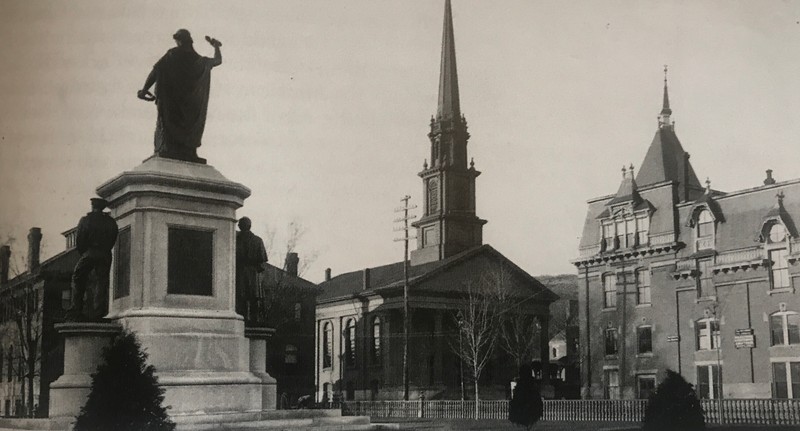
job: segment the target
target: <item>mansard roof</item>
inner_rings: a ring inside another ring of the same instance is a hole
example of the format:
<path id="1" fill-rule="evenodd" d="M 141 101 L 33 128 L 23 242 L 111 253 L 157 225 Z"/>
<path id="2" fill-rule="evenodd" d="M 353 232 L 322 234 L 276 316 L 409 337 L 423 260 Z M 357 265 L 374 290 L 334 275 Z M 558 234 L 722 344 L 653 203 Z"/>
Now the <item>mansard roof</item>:
<path id="1" fill-rule="evenodd" d="M 541 298 L 537 301 L 549 303 L 559 298 L 541 283 L 489 245 L 485 244 L 442 260 L 408 267 L 409 273 L 409 287 L 413 296 L 426 295 L 451 295 L 464 293 L 464 283 L 480 274 L 506 267 L 516 282 L 513 286 L 522 289 L 516 293 L 528 295 L 532 292 L 541 292 Z M 323 292 L 316 298 L 318 303 L 334 302 L 355 297 L 376 294 L 387 296 L 401 295 L 404 279 L 402 261 L 369 269 L 369 284 L 365 290 L 364 283 L 364 270 L 350 272 L 339 275 L 319 285 Z"/>
<path id="2" fill-rule="evenodd" d="M 675 181 L 683 184 L 685 175 L 689 187 L 702 189 L 701 185 L 675 132 L 673 127 L 669 125 L 663 125 L 656 132 L 636 177 L 636 183 L 642 187 L 666 181 Z"/>

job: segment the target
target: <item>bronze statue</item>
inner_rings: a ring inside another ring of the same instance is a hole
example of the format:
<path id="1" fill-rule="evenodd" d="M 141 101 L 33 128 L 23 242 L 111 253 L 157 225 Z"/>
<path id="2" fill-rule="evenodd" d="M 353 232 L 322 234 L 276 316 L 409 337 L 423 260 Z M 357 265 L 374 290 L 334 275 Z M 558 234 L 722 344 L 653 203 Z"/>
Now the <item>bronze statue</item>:
<path id="1" fill-rule="evenodd" d="M 267 260 L 266 250 L 262 239 L 251 232 L 251 220 L 247 217 L 243 217 L 238 221 L 239 231 L 236 235 L 236 311 L 244 317 L 246 324 L 256 326 L 263 324 L 265 317 L 265 292 L 260 282 L 260 273 L 264 271 Z"/>
<path id="2" fill-rule="evenodd" d="M 216 39 L 206 36 L 206 40 L 214 47 L 215 52 L 214 59 L 201 56 L 193 49 L 193 41 L 188 30 L 180 29 L 172 36 L 178 46 L 169 50 L 154 66 L 146 80 L 143 88 L 136 95 L 143 100 L 156 102 L 158 114 L 154 142 L 157 156 L 205 164 L 205 159 L 197 157 L 197 149 L 201 144 L 201 140 L 205 125 L 209 95 L 211 69 L 222 63 L 220 48 L 222 44 Z M 148 91 L 155 82 L 156 94 L 152 94 Z"/>
<path id="3" fill-rule="evenodd" d="M 67 314 L 67 320 L 96 320 L 105 316 L 108 310 L 109 277 L 112 260 L 112 255 L 111 251 L 116 241 L 118 233 L 118 227 L 114 219 L 107 213 L 103 212 L 109 203 L 103 199 L 92 197 L 91 202 L 92 211 L 80 219 L 77 229 L 76 247 L 80 257 L 74 269 L 72 277 L 72 290 L 71 307 Z M 95 290 L 90 293 L 87 310 L 84 309 L 84 297 L 87 293 L 87 287 L 90 275 L 93 270 L 97 281 Z"/>

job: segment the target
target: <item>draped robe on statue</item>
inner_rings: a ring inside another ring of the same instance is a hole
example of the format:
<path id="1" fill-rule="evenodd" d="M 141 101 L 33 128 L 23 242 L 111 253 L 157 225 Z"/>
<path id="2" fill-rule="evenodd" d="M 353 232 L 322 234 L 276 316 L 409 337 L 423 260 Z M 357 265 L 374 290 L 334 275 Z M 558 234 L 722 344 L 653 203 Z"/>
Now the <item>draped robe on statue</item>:
<path id="1" fill-rule="evenodd" d="M 155 153 L 159 156 L 195 162 L 205 162 L 197 157 L 196 150 L 200 146 L 205 124 L 209 97 L 211 70 L 216 64 L 214 59 L 201 56 L 189 45 L 170 49 L 153 67 L 156 74 L 156 101 L 158 112 L 155 136 Z"/>

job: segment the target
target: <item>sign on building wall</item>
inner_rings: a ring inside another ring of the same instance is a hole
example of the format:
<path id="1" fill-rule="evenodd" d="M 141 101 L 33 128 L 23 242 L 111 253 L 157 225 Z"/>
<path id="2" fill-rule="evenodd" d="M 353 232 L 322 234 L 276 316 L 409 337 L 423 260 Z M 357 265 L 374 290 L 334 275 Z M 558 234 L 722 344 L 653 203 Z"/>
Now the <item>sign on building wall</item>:
<path id="1" fill-rule="evenodd" d="M 735 348 L 755 348 L 755 342 L 753 330 L 752 328 L 744 328 L 742 329 L 736 329 L 735 331 L 734 342 Z"/>

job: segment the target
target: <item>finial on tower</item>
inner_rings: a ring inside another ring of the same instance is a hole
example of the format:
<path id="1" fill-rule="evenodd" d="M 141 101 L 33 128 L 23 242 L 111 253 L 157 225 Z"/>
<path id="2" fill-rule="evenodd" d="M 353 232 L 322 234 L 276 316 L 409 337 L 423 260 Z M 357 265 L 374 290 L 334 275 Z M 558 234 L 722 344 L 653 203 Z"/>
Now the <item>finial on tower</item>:
<path id="1" fill-rule="evenodd" d="M 473 168 L 474 170 L 474 158 L 470 158 L 470 168 Z"/>
<path id="2" fill-rule="evenodd" d="M 623 179 L 626 178 L 627 169 L 625 165 L 624 164 L 621 170 Z"/>
<path id="3" fill-rule="evenodd" d="M 634 171 L 634 165 L 631 163 L 629 167 L 630 176 L 632 179 L 635 178 Z"/>
<path id="4" fill-rule="evenodd" d="M 711 182 L 709 177 L 708 176 L 705 182 L 706 186 L 706 193 L 709 193 L 710 195 L 711 189 Z"/>
<path id="5" fill-rule="evenodd" d="M 670 116 L 672 113 L 670 106 L 668 92 L 668 66 L 664 64 L 664 84 L 663 95 L 662 110 L 659 116 L 659 123 L 660 127 L 666 127 L 670 126 Z"/>
<path id="6" fill-rule="evenodd" d="M 427 159 L 424 159 L 423 168 L 423 170 L 427 170 L 428 168 L 428 164 Z"/>

